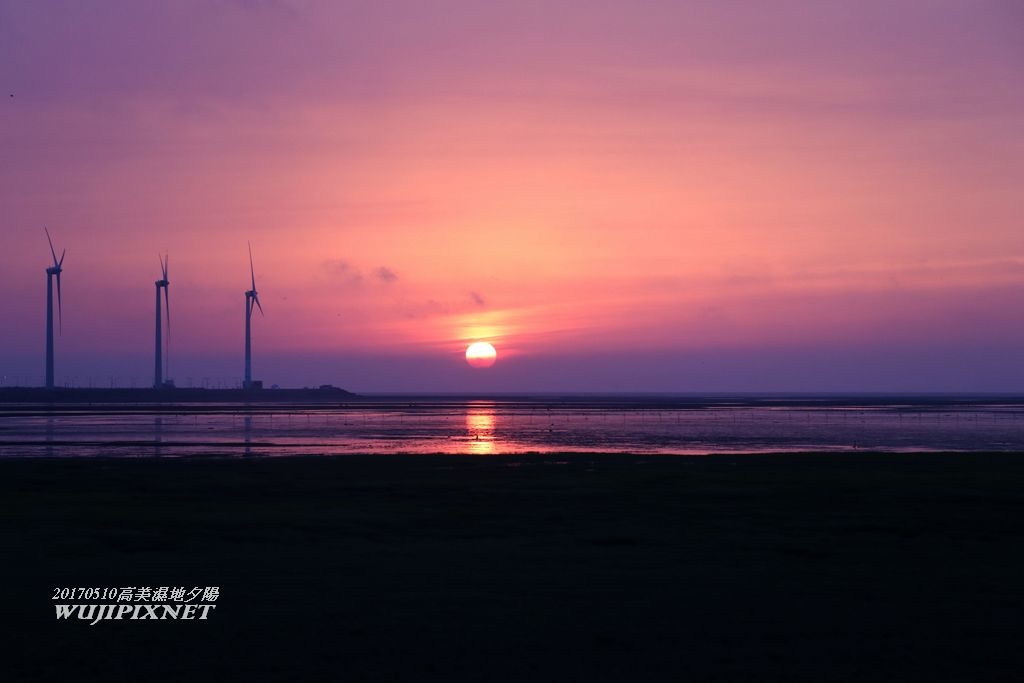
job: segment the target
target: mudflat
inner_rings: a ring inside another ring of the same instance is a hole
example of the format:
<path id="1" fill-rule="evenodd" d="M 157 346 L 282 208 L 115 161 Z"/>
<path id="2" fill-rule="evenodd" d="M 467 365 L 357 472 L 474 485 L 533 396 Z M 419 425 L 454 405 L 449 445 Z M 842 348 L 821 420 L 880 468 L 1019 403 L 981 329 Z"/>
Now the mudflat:
<path id="1" fill-rule="evenodd" d="M 1014 680 L 1024 665 L 1024 454 L 942 454 L 829 453 L 698 457 L 558 454 L 479 457 L 426 455 L 260 458 L 90 459 L 0 459 L 0 528 L 2 532 L 7 680 L 126 679 L 509 681 L 558 680 L 754 680 L 763 681 Z M 206 621 L 56 621 L 52 592 L 61 587 L 220 586 L 221 595 Z"/>

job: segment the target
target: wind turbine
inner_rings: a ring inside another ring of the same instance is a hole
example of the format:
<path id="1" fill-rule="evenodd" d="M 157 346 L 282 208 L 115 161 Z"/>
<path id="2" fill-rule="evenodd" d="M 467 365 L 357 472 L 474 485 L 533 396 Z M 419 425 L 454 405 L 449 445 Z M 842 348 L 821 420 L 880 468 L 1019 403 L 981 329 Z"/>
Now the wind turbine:
<path id="1" fill-rule="evenodd" d="M 169 358 L 170 319 L 169 314 L 169 288 L 168 271 L 169 255 L 165 255 L 160 261 L 162 276 L 160 280 L 155 281 L 156 295 L 155 308 L 156 312 L 155 325 L 155 354 L 154 377 L 154 388 L 163 388 L 165 384 L 164 378 Z M 167 347 L 167 357 L 165 358 L 163 353 L 164 347 L 164 340 L 162 332 L 161 299 L 161 289 L 163 289 L 167 327 L 166 339 Z"/>
<path id="2" fill-rule="evenodd" d="M 67 250 L 63 250 L 59 260 L 57 256 L 48 229 L 44 227 L 53 259 L 53 266 L 46 267 L 47 281 L 46 346 L 46 377 L 45 384 L 47 389 L 54 389 L 54 349 L 53 326 L 53 281 L 55 276 L 56 280 L 59 328 L 62 334 L 61 274 L 63 261 Z"/>
<path id="3" fill-rule="evenodd" d="M 246 302 L 245 329 L 245 367 L 243 388 L 247 389 L 254 388 L 260 388 L 260 383 L 254 383 L 252 380 L 251 365 L 251 319 L 254 305 L 259 308 L 261 315 L 264 315 L 262 307 L 259 301 L 256 289 L 252 256 L 251 243 L 249 243 L 249 251 L 251 282 L 251 289 L 245 292 Z"/>

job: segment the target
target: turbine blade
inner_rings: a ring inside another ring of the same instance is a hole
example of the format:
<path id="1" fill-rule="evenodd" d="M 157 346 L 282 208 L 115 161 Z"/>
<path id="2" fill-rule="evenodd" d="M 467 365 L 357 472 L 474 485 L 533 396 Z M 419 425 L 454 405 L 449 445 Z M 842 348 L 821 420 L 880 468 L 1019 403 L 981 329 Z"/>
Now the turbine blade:
<path id="1" fill-rule="evenodd" d="M 165 255 L 162 267 L 163 279 L 168 282 L 168 273 L 169 259 L 169 255 Z"/>
<path id="2" fill-rule="evenodd" d="M 47 228 L 44 225 L 44 230 L 46 234 L 49 244 L 55 267 L 56 266 L 60 266 L 53 246 L 52 240 Z"/>
<path id="3" fill-rule="evenodd" d="M 169 311 L 169 288 L 166 284 L 164 287 L 165 299 L 165 308 L 167 328 L 167 335 L 169 339 L 171 332 L 171 327 Z"/>
<path id="4" fill-rule="evenodd" d="M 66 253 L 66 249 L 64 249 L 63 251 L 62 249 L 62 254 L 58 263 L 57 264 L 58 268 L 60 268 L 61 267 Z"/>
<path id="5" fill-rule="evenodd" d="M 258 296 L 254 295 L 253 300 L 258 308 L 259 308 L 261 315 L 265 315 L 261 305 L 259 301 Z"/>
<path id="6" fill-rule="evenodd" d="M 58 270 L 56 273 L 56 277 L 58 300 L 59 329 L 59 331 L 62 335 L 62 308 L 61 285 L 61 272 Z"/>
<path id="7" fill-rule="evenodd" d="M 254 274 L 253 259 L 252 254 L 251 243 L 252 242 L 248 243 L 250 263 L 252 290 L 254 291 L 256 290 Z"/>

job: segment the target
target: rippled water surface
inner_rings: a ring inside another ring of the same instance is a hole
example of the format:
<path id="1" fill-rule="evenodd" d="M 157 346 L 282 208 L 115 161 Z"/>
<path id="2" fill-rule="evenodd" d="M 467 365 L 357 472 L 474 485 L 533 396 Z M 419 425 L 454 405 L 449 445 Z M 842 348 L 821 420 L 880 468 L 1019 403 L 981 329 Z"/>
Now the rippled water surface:
<path id="1" fill-rule="evenodd" d="M 484 400 L 393 397 L 329 405 L 240 404 L 0 406 L 0 456 L 94 456 L 277 455 L 358 453 L 446 453 L 478 455 L 533 452 L 608 452 L 694 454 L 733 452 L 884 450 L 889 451 L 1024 451 L 1024 400 L 991 398 L 857 399 L 546 397 Z"/>

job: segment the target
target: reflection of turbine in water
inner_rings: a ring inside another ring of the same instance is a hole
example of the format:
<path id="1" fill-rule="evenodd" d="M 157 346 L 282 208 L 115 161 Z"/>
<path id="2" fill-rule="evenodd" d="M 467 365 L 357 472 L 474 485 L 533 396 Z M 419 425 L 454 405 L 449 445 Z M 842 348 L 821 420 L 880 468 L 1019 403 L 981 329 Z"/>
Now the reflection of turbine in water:
<path id="1" fill-rule="evenodd" d="M 48 414 L 45 423 L 45 437 L 46 447 L 45 451 L 47 457 L 54 457 L 54 449 L 53 445 L 55 424 L 53 416 Z"/>
<path id="2" fill-rule="evenodd" d="M 156 415 L 153 422 L 154 442 L 153 440 L 154 448 L 154 457 L 162 457 L 163 418 L 159 415 Z"/>
<path id="3" fill-rule="evenodd" d="M 471 406 L 466 412 L 466 427 L 468 439 L 467 444 L 467 453 L 479 455 L 495 454 L 495 434 L 496 414 L 491 403 L 480 406 Z"/>
<path id="4" fill-rule="evenodd" d="M 243 419 L 244 456 L 252 455 L 251 443 L 252 433 L 252 416 L 247 414 Z"/>

